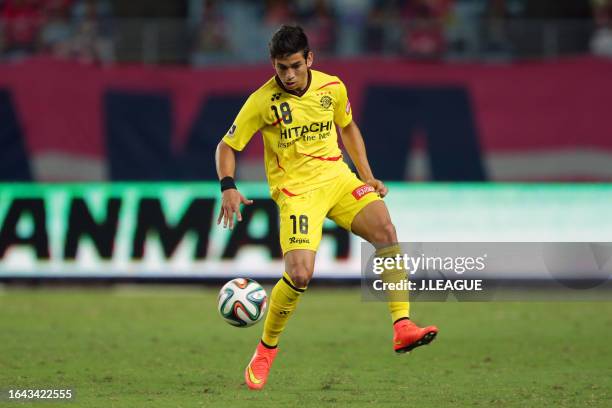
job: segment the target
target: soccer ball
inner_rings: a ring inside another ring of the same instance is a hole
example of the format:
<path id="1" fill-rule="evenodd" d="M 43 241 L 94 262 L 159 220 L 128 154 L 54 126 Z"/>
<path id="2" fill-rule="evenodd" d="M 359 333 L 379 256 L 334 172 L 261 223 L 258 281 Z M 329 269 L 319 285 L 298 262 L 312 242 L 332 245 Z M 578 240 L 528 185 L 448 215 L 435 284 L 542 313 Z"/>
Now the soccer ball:
<path id="1" fill-rule="evenodd" d="M 248 327 L 253 325 L 260 321 L 265 313 L 267 302 L 267 295 L 263 287 L 255 280 L 242 278 L 237 278 L 228 282 L 221 288 L 218 298 L 218 310 L 222 318 L 231 325 L 238 327 Z"/>

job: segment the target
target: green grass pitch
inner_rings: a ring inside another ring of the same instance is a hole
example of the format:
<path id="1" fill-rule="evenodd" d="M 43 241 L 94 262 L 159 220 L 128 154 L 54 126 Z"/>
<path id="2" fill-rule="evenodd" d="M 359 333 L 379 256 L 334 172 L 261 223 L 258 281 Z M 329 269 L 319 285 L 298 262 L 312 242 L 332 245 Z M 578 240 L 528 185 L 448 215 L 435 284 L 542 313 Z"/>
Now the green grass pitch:
<path id="1" fill-rule="evenodd" d="M 362 303 L 358 289 L 309 289 L 281 340 L 280 349 L 265 391 L 251 393 L 244 384 L 243 372 L 261 333 L 262 323 L 248 329 L 237 329 L 223 322 L 216 312 L 216 289 L 148 288 L 111 290 L 6 290 L 0 293 L 0 389 L 72 387 L 77 395 L 73 402 L 35 404 L 46 407 L 242 407 L 439 407 L 446 406 L 545 407 L 612 406 L 612 303 L 417 303 L 412 305 L 413 318 L 421 324 L 437 324 L 441 331 L 436 341 L 401 357 L 392 352 L 390 320 L 384 303 Z M 0 400 L 0 407 L 25 406 Z"/>

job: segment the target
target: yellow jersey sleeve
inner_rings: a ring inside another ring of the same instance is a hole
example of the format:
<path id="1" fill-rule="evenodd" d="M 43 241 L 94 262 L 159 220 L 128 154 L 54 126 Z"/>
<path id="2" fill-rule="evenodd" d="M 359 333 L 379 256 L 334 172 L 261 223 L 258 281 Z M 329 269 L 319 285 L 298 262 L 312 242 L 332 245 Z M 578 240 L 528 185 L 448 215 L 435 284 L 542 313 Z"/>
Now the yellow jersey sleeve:
<path id="1" fill-rule="evenodd" d="M 252 93 L 249 97 L 241 109 L 229 130 L 222 139 L 224 142 L 235 150 L 242 151 L 251 139 L 254 134 L 264 126 L 264 119 L 261 114 L 258 106 L 256 93 Z"/>
<path id="2" fill-rule="evenodd" d="M 337 88 L 337 93 L 336 98 L 337 102 L 335 106 L 334 117 L 334 122 L 342 129 L 352 122 L 352 111 L 348 96 L 346 87 L 343 82 L 339 80 L 340 84 Z"/>

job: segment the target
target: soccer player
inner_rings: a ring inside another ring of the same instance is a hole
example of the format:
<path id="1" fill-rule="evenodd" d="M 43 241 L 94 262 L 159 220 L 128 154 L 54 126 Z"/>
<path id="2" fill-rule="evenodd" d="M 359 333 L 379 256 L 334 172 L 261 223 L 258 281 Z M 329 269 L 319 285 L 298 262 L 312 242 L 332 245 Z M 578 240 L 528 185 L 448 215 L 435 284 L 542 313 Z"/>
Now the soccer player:
<path id="1" fill-rule="evenodd" d="M 369 165 L 361 133 L 353 118 L 346 88 L 339 78 L 312 69 L 313 55 L 304 32 L 299 26 L 283 25 L 273 36 L 269 45 L 270 57 L 276 74 L 249 97 L 216 150 L 216 164 L 222 192 L 222 207 L 217 223 L 233 229 L 234 217 L 241 222 L 240 205 L 253 203 L 239 192 L 234 182 L 235 166 L 235 151 L 242 151 L 257 130 L 262 132 L 265 149 L 264 160 L 271 196 L 278 206 L 280 214 L 280 243 L 284 257 L 285 272 L 272 291 L 262 337 L 245 371 L 246 385 L 253 390 L 263 388 L 276 355 L 279 337 L 313 275 L 316 252 L 322 235 L 323 222 L 326 217 L 373 244 L 379 257 L 393 257 L 400 252 L 396 234 L 383 198 L 389 192 L 385 185 L 374 177 Z M 389 296 L 388 303 L 394 330 L 393 345 L 395 352 L 404 353 L 432 341 L 439 330 L 434 325 L 421 329 L 410 320 L 408 297 L 405 291 L 403 297 Z M 336 126 L 340 129 L 342 141 L 359 174 L 359 179 L 344 162 L 338 145 Z M 388 270 L 383 275 L 383 280 L 397 282 L 406 277 L 403 270 Z"/>

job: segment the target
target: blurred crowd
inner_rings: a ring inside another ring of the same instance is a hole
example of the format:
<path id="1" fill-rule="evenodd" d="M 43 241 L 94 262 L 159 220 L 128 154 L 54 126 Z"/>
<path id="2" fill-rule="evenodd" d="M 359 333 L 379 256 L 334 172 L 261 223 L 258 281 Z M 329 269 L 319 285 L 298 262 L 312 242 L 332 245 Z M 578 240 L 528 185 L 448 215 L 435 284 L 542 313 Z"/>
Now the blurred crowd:
<path id="1" fill-rule="evenodd" d="M 108 0 L 0 0 L 0 57 L 5 60 L 12 60 L 35 54 L 49 54 L 62 58 L 72 58 L 87 62 L 103 61 L 110 62 L 114 61 L 112 38 L 112 30 L 110 24 L 112 12 Z"/>
<path id="2" fill-rule="evenodd" d="M 591 38 L 593 51 L 602 54 L 606 53 L 608 37 L 607 18 L 612 0 L 364 0 L 282 0 L 248 1 L 192 0 L 190 10 L 197 28 L 197 40 L 193 49 L 192 63 L 199 65 L 230 58 L 238 50 L 249 60 L 256 60 L 265 54 L 264 46 L 271 32 L 282 22 L 295 21 L 303 25 L 310 36 L 314 48 L 320 53 L 344 56 L 361 55 L 401 55 L 424 59 L 504 59 L 587 52 Z M 600 26 L 594 29 L 594 20 Z"/>
<path id="3" fill-rule="evenodd" d="M 183 16 L 168 16 L 184 22 L 166 27 L 163 19 L 152 25 L 141 25 L 130 30 L 128 25 L 115 23 L 127 17 L 114 9 L 126 9 L 122 0 L 0 0 L 0 59 L 9 60 L 37 53 L 51 54 L 58 57 L 106 63 L 139 59 L 129 55 L 122 55 L 118 49 L 135 49 L 141 42 L 142 55 L 154 55 L 157 60 L 202 65 L 237 61 L 258 62 L 266 59 L 266 44 L 272 32 L 282 23 L 295 22 L 302 24 L 309 35 L 313 48 L 320 54 L 347 56 L 368 54 L 387 55 L 404 55 L 415 58 L 433 59 L 508 58 L 560 52 L 587 52 L 589 47 L 595 54 L 612 55 L 612 0 L 279 0 L 176 0 L 184 10 Z M 151 7 L 162 0 L 129 0 L 132 9 Z M 155 46 L 164 41 L 166 48 L 176 51 L 170 59 L 160 56 Z M 548 51 L 533 48 L 533 42 L 543 42 Z M 544 25 L 542 19 L 560 23 Z M 140 27 L 146 27 L 146 33 L 139 34 Z"/>
<path id="4" fill-rule="evenodd" d="M 612 0 L 593 0 L 594 11 L 597 28 L 591 40 L 590 46 L 593 53 L 597 55 L 612 57 Z"/>

